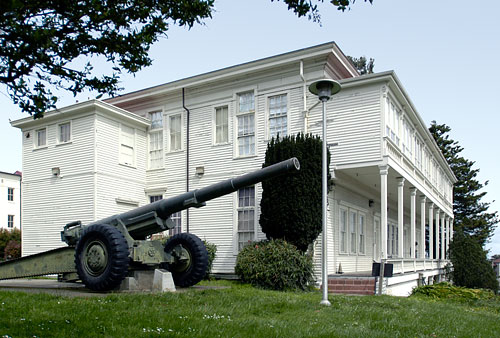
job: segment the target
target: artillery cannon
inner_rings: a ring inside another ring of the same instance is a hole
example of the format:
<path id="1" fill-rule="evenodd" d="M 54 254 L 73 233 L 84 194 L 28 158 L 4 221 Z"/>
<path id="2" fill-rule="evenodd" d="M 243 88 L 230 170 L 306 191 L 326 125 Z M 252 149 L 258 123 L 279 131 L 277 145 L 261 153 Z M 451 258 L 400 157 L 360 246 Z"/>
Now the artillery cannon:
<path id="1" fill-rule="evenodd" d="M 207 251 L 202 241 L 195 235 L 188 233 L 175 234 L 164 244 L 159 240 L 147 240 L 148 236 L 174 228 L 174 224 L 170 218 L 172 214 L 193 207 L 203 207 L 205 202 L 279 175 L 300 169 L 299 162 L 295 157 L 259 170 L 170 198 L 159 201 L 85 225 L 78 221 L 67 224 L 61 233 L 61 238 L 68 246 L 6 262 L 0 264 L 0 279 L 7 279 L 54 274 L 67 274 L 76 273 L 81 281 L 90 289 L 96 291 L 107 291 L 118 287 L 131 270 L 149 269 L 162 266 L 171 272 L 175 285 L 183 287 L 192 286 L 199 282 L 205 275 L 208 263 Z"/>

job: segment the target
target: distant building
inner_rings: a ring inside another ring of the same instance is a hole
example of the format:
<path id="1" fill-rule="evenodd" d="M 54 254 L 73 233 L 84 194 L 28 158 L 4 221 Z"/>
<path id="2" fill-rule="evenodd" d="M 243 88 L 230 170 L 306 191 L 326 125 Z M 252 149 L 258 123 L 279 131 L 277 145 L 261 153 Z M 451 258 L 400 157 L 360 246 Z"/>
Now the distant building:
<path id="1" fill-rule="evenodd" d="M 492 260 L 492 264 L 495 274 L 495 275 L 500 282 L 500 258 L 497 258 Z"/>
<path id="2" fill-rule="evenodd" d="M 21 172 L 17 171 L 13 173 L 0 172 L 0 228 L 11 229 L 15 228 L 20 229 L 21 227 L 21 180 L 22 176 Z"/>
<path id="3" fill-rule="evenodd" d="M 390 71 L 361 76 L 335 43 L 327 43 L 148 88 L 104 101 L 93 100 L 47 112 L 43 119 L 24 118 L 11 123 L 23 132 L 23 255 L 33 254 L 64 245 L 60 240 L 60 232 L 65 224 L 79 220 L 84 224 L 164 198 L 208 185 L 261 167 L 268 142 L 273 136 L 295 134 L 299 132 L 320 134 L 322 126 L 321 109 L 318 99 L 306 89 L 315 80 L 327 78 L 339 81 L 344 89 L 327 102 L 328 144 L 333 144 L 331 170 L 336 183 L 329 195 L 327 246 L 330 274 L 370 274 L 373 262 L 385 261 L 393 264 L 394 277 L 386 281 L 386 293 L 406 296 L 418 281 L 432 282 L 442 278 L 447 260 L 447 250 L 453 231 L 453 184 L 457 180 L 395 73 Z M 213 272 L 232 275 L 238 251 L 250 242 L 265 238 L 258 225 L 262 187 L 258 184 L 209 202 L 202 208 L 171 215 L 177 231 L 189 231 L 218 246 Z M 315 243 L 315 260 L 318 273 L 320 242 Z"/>

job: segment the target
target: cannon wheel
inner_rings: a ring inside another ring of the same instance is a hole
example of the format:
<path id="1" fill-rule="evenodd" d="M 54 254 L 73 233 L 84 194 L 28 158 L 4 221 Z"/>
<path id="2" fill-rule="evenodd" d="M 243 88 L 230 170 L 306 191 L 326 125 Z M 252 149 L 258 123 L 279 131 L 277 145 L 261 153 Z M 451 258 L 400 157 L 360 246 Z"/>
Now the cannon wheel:
<path id="1" fill-rule="evenodd" d="M 187 233 L 180 233 L 182 234 L 177 234 L 170 238 L 165 245 L 164 249 L 167 254 L 171 254 L 175 258 L 175 263 L 166 263 L 164 266 L 167 270 L 171 272 L 175 285 L 182 287 L 188 287 L 197 284 L 205 276 L 208 264 L 208 254 L 205 246 L 201 240 L 195 235 Z"/>
<path id="2" fill-rule="evenodd" d="M 107 291 L 116 288 L 126 276 L 128 272 L 129 260 L 129 253 L 127 241 L 122 234 L 117 228 L 103 224 L 94 224 L 84 228 L 82 235 L 76 246 L 75 255 L 75 263 L 78 276 L 89 289 L 96 291 Z"/>

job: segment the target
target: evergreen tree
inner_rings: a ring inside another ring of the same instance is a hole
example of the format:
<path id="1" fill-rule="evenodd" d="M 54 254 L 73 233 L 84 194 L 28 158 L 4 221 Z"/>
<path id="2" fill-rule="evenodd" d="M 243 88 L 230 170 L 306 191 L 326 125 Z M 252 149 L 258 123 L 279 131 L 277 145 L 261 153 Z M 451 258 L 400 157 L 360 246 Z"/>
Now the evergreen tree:
<path id="1" fill-rule="evenodd" d="M 454 174 L 458 180 L 454 187 L 454 201 L 453 205 L 454 213 L 454 232 L 460 231 L 473 238 L 483 247 L 493 234 L 496 225 L 499 221 L 497 212 L 488 212 L 490 203 L 482 202 L 482 198 L 486 195 L 486 191 L 480 192 L 481 189 L 487 186 L 488 182 L 482 183 L 477 180 L 477 175 L 480 169 L 472 169 L 475 162 L 468 160 L 461 156 L 463 149 L 457 142 L 449 138 L 450 127 L 444 124 L 439 125 L 433 120 L 429 130 L 440 148 Z"/>
<path id="2" fill-rule="evenodd" d="M 286 175 L 264 181 L 262 185 L 263 190 L 261 204 L 260 224 L 268 239 L 283 239 L 293 244 L 300 250 L 305 252 L 310 244 L 318 237 L 322 229 L 322 196 L 321 180 L 322 174 L 322 140 L 317 136 L 305 135 L 300 133 L 296 136 L 289 136 L 282 138 L 272 139 L 267 148 L 263 167 L 273 164 L 292 157 L 298 157 L 301 167 L 299 172 L 293 175 Z M 330 157 L 328 153 L 328 166 L 330 162 Z"/>

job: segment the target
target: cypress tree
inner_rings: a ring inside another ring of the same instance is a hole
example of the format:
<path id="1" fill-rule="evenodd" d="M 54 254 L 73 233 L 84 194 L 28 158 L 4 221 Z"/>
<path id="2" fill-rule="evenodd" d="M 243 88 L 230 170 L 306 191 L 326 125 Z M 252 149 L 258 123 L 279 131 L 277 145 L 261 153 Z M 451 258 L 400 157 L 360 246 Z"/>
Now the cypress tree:
<path id="1" fill-rule="evenodd" d="M 322 228 L 321 204 L 322 142 L 318 136 L 306 135 L 300 133 L 295 136 L 279 137 L 270 141 L 267 148 L 263 168 L 291 157 L 296 157 L 300 160 L 301 169 L 297 174 L 281 176 L 262 182 L 263 190 L 261 204 L 260 226 L 268 239 L 283 239 L 293 244 L 300 250 L 305 252 L 310 244 L 316 239 L 321 232 Z M 330 162 L 330 157 L 328 152 L 328 167 Z"/>

